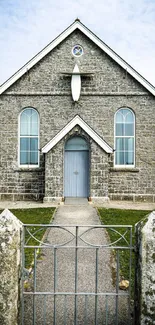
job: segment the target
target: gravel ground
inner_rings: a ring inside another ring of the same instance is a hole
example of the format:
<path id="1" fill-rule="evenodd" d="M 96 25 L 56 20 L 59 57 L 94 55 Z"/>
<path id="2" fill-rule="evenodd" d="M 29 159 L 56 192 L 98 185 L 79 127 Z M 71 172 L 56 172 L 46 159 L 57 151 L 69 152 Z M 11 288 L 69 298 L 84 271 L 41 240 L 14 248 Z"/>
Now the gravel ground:
<path id="1" fill-rule="evenodd" d="M 68 225 L 62 229 L 55 228 L 50 230 L 45 241 L 50 244 L 59 244 L 71 241 L 67 244 L 68 248 L 59 247 L 57 250 L 57 271 L 56 292 L 75 292 L 75 248 L 71 247 L 75 245 L 75 229 L 73 225 L 87 226 L 79 228 L 79 235 L 86 241 L 92 244 L 108 244 L 108 238 L 107 234 L 104 229 L 92 230 L 82 235 L 83 232 L 88 229 L 88 225 L 101 225 L 95 208 L 91 205 L 79 206 L 70 206 L 65 205 L 59 207 L 56 212 L 53 225 Z M 106 300 L 105 297 L 99 297 L 97 304 L 97 322 L 95 323 L 95 296 L 79 296 L 77 299 L 77 323 L 74 322 L 74 315 L 75 297 L 70 295 L 68 296 L 57 295 L 55 301 L 55 315 L 56 319 L 55 324 L 60 325 L 66 324 L 71 325 L 75 324 L 80 325 L 84 324 L 91 325 L 95 324 L 102 325 L 100 324 L 115 325 L 113 324 L 123 325 L 132 324 L 128 319 L 127 297 L 119 297 L 118 302 L 118 323 L 116 323 L 116 299 L 112 296 Z M 78 275 L 77 292 L 95 293 L 95 277 L 96 271 L 95 267 L 96 255 L 96 249 L 90 248 L 79 238 L 78 246 L 85 246 L 85 248 L 78 248 Z M 53 249 L 46 248 L 41 250 L 42 259 L 37 261 L 36 280 L 37 291 L 44 292 L 49 292 L 54 290 L 54 258 Z M 112 259 L 111 250 L 102 247 L 98 254 L 98 293 L 109 292 L 114 293 L 116 290 L 114 283 L 113 285 L 111 263 Z M 41 296 L 35 298 L 36 310 L 36 324 L 40 325 L 44 324 L 48 325 L 53 324 L 53 319 L 54 301 L 53 297 L 49 296 L 45 299 Z M 25 300 L 25 321 L 24 325 L 29 325 L 33 324 L 32 315 L 33 301 L 29 295 Z"/>

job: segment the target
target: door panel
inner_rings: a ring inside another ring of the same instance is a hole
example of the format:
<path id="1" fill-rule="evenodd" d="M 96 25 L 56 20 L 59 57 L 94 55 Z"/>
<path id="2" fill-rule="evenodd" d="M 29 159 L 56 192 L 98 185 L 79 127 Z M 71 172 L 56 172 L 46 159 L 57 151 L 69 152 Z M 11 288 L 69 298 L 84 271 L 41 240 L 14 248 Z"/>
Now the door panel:
<path id="1" fill-rule="evenodd" d="M 88 195 L 88 160 L 88 151 L 81 151 L 77 152 L 77 161 L 76 159 L 78 175 L 77 176 L 77 196 L 80 197 L 87 197 Z"/>
<path id="2" fill-rule="evenodd" d="M 65 151 L 65 193 L 65 197 L 88 197 L 89 179 L 88 174 L 89 176 L 89 152 L 87 151 Z"/>
<path id="3" fill-rule="evenodd" d="M 74 172 L 76 169 L 76 159 L 75 152 L 69 151 L 65 151 L 65 196 L 70 197 L 68 196 L 75 197 L 76 197 L 76 174 Z"/>

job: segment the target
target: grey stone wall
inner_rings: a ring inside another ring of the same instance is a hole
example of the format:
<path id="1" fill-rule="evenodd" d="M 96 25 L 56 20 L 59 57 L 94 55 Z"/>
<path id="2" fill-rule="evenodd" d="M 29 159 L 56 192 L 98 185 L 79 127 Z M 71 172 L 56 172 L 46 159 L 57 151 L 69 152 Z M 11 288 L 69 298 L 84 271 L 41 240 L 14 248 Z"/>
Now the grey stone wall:
<path id="1" fill-rule="evenodd" d="M 58 201 L 62 200 L 63 194 L 63 164 L 64 148 L 62 140 L 61 142 L 56 145 L 51 151 L 46 154 L 45 167 L 45 193 L 44 202 L 49 201 Z"/>
<path id="2" fill-rule="evenodd" d="M 108 193 L 109 173 L 109 158 L 108 154 L 103 151 L 94 141 L 91 142 L 90 153 L 90 165 L 91 163 L 90 172 L 90 195 L 91 199 L 95 202 L 98 201 L 98 203 L 108 199 Z"/>
<path id="3" fill-rule="evenodd" d="M 155 212 L 152 212 L 148 217 L 136 225 L 136 271 L 135 292 L 135 325 L 151 325 L 155 324 Z"/>
<path id="4" fill-rule="evenodd" d="M 114 148 L 114 115 L 118 108 L 125 106 L 130 107 L 136 113 L 136 169 L 116 171 L 113 167 L 113 155 L 110 160 L 109 156 L 98 148 L 91 160 L 92 164 L 98 164 L 100 170 L 92 171 L 96 168 L 91 166 L 90 193 L 94 198 L 103 195 L 108 196 L 112 199 L 117 199 L 154 200 L 155 182 L 155 160 L 154 156 L 155 148 L 155 133 L 154 122 L 155 118 L 154 97 L 127 73 L 80 32 L 75 31 L 65 40 L 5 92 L 0 98 L 0 109 L 2 113 L 0 117 L 0 144 L 1 148 L 0 169 L 1 180 L 0 187 L 0 199 L 41 198 L 48 193 L 50 186 L 54 190 L 57 183 L 57 196 L 63 195 L 63 171 L 61 162 L 61 171 L 58 175 L 49 174 L 51 170 L 48 166 L 51 155 L 53 159 L 63 158 L 62 150 L 54 148 L 46 157 L 40 152 L 40 167 L 36 170 L 24 172 L 18 167 L 18 116 L 23 108 L 31 106 L 38 110 L 40 118 L 40 149 L 58 133 L 76 114 L 80 115 L 89 126 Z M 70 78 L 63 75 L 64 71 L 72 71 L 77 62 L 81 72 L 93 72 L 93 77 L 82 77 L 81 97 L 78 103 L 73 103 L 71 96 L 70 83 Z M 82 44 L 85 54 L 77 59 L 71 54 L 72 47 L 76 44 Z M 45 158 L 47 164 L 48 175 L 44 175 L 45 165 Z M 51 179 L 49 184 L 45 184 L 49 178 Z"/>
<path id="5" fill-rule="evenodd" d="M 18 322 L 19 306 L 20 278 L 21 249 L 21 231 L 22 225 L 18 219 L 8 210 L 4 210 L 0 215 L 0 275 L 0 324 L 5 325 L 15 325 L 19 324 Z"/>

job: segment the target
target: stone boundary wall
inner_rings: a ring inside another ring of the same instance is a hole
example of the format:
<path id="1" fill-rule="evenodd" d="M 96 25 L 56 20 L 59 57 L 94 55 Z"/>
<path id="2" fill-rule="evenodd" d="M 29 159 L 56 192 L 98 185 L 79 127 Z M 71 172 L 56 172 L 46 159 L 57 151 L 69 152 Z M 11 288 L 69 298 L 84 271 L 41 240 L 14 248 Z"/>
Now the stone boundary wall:
<path id="1" fill-rule="evenodd" d="M 135 325 L 151 325 L 155 324 L 155 211 L 148 216 L 136 225 L 135 231 L 136 233 L 136 267 L 135 288 Z"/>
<path id="2" fill-rule="evenodd" d="M 20 290 L 20 273 L 21 267 L 20 269 L 21 259 L 21 246 L 22 224 L 10 211 L 6 209 L 0 215 L 0 325 L 17 325 L 19 320 L 19 306 L 20 296 L 19 298 Z"/>

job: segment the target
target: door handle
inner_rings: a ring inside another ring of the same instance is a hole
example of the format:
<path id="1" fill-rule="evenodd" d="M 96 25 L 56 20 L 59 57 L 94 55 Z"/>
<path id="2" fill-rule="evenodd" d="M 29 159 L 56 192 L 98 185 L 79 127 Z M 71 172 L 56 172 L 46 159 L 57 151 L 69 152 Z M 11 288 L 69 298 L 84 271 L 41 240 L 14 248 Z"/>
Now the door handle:
<path id="1" fill-rule="evenodd" d="M 77 175 L 79 174 L 78 171 L 74 171 L 74 174 Z"/>

